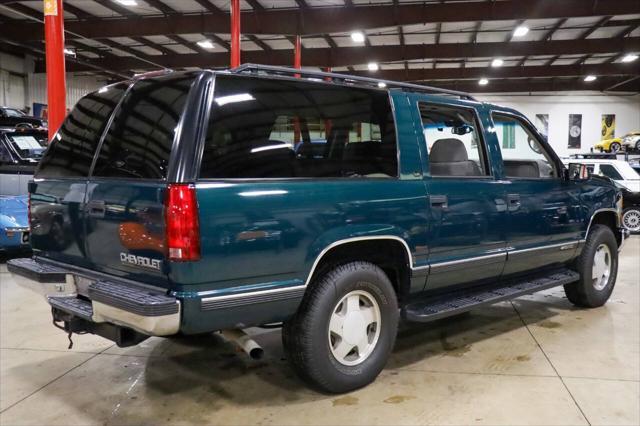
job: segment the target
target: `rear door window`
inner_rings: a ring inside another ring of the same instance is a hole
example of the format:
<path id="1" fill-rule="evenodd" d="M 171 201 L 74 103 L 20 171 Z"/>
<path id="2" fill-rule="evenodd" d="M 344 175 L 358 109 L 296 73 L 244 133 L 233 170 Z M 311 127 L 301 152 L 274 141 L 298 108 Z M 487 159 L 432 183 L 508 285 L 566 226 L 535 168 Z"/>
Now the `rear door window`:
<path id="1" fill-rule="evenodd" d="M 302 81 L 281 80 L 219 75 L 216 77 L 214 100 L 206 137 L 200 174 L 200 178 L 275 178 L 304 177 L 388 178 L 397 176 L 397 153 L 394 122 L 388 94 L 384 91 Z"/>
<path id="2" fill-rule="evenodd" d="M 93 176 L 101 177 L 120 178 L 165 179 L 171 151 L 181 117 L 190 89 L 195 78 L 193 74 L 181 74 L 167 77 L 138 81 L 127 95 L 116 114 L 103 143 L 94 169 Z"/>
<path id="3" fill-rule="evenodd" d="M 37 177 L 87 177 L 100 139 L 109 118 L 128 87 L 128 83 L 122 83 L 105 87 L 82 98 L 67 117 L 51 142 L 41 162 Z"/>

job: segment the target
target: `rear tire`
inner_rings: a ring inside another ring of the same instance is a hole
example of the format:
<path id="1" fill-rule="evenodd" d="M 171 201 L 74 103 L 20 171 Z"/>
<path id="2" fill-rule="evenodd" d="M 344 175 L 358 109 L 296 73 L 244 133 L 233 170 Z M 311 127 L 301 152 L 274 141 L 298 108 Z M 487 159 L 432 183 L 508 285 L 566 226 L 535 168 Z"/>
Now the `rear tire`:
<path id="1" fill-rule="evenodd" d="M 283 344 L 294 370 L 309 384 L 323 391 L 331 393 L 343 393 L 362 387 L 374 381 L 385 365 L 393 348 L 397 332 L 399 316 L 396 294 L 390 280 L 380 268 L 368 262 L 356 261 L 335 267 L 313 280 L 297 312 L 283 327 Z"/>
<path id="2" fill-rule="evenodd" d="M 604 305 L 609 298 L 615 286 L 618 264 L 618 246 L 614 235 L 610 228 L 604 225 L 593 225 L 581 254 L 575 264 L 575 269 L 580 275 L 580 280 L 564 286 L 566 296 L 573 304 L 581 307 L 592 308 Z"/>
<path id="3" fill-rule="evenodd" d="M 610 145 L 610 152 L 615 153 L 619 151 L 621 147 L 621 146 L 619 143 L 615 142 Z"/>

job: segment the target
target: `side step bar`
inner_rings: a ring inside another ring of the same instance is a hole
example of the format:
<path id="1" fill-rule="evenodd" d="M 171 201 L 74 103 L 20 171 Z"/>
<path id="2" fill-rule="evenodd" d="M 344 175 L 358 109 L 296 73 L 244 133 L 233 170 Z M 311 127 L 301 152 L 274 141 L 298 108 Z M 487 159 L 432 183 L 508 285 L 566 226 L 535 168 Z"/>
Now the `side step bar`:
<path id="1" fill-rule="evenodd" d="M 442 294 L 408 304 L 403 307 L 401 313 L 405 320 L 413 322 L 428 322 L 455 315 L 483 306 L 488 305 L 574 282 L 579 279 L 579 274 L 568 269 L 564 268 L 542 274 L 530 276 L 516 280 L 511 280 L 492 286 L 484 286 L 459 290 L 449 293 Z"/>

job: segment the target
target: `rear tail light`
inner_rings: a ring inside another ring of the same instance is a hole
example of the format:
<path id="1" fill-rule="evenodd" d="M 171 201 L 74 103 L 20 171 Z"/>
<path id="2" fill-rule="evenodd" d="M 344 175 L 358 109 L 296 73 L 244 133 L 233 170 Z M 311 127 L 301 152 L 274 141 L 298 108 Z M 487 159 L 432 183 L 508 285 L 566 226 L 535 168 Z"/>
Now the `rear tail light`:
<path id="1" fill-rule="evenodd" d="M 197 200 L 195 186 L 188 184 L 170 184 L 167 189 L 165 204 L 166 237 L 168 253 L 168 259 L 172 261 L 195 261 L 200 259 L 200 238 Z"/>

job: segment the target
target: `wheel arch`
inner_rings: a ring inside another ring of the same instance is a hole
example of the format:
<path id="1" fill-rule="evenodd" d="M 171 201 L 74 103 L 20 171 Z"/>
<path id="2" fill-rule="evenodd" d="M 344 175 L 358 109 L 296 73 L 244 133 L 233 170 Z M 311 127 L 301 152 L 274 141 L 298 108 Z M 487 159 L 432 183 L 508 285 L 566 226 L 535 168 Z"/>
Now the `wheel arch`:
<path id="1" fill-rule="evenodd" d="M 393 235 L 374 235 L 370 236 L 353 237 L 338 240 L 326 246 L 316 257 L 306 278 L 305 285 L 308 289 L 314 278 L 332 267 L 352 261 L 368 261 L 379 267 L 387 274 L 393 285 L 399 300 L 406 296 L 410 290 L 411 273 L 413 265 L 413 258 L 408 243 L 403 238 Z"/>
<path id="2" fill-rule="evenodd" d="M 614 235 L 619 247 L 622 243 L 622 236 L 618 229 L 621 225 L 620 222 L 620 218 L 616 209 L 613 208 L 597 209 L 591 216 L 585 235 L 585 239 L 588 237 L 589 233 L 593 226 L 598 224 L 608 226 L 612 231 Z"/>

